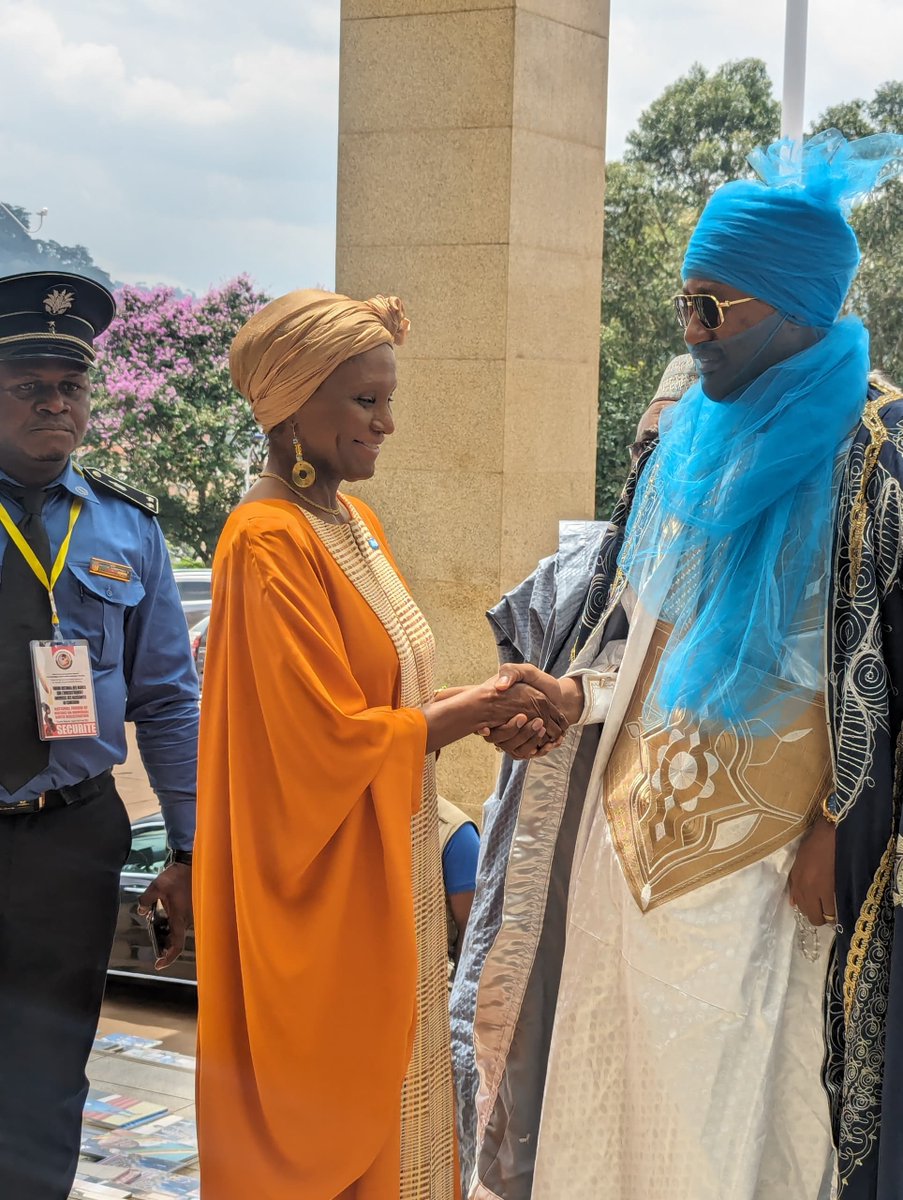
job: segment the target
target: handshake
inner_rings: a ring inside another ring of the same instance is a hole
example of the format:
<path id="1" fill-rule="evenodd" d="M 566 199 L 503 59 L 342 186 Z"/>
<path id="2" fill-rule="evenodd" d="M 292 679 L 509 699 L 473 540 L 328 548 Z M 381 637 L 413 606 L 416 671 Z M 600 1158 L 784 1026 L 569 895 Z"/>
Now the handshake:
<path id="1" fill-rule="evenodd" d="M 499 750 L 517 759 L 540 757 L 559 746 L 569 726 L 579 720 L 583 707 L 583 689 L 579 679 L 568 677 L 558 680 L 530 664 L 504 664 L 495 676 L 475 687 L 452 689 L 436 694 L 437 707 L 451 700 L 466 710 L 471 732 L 484 738 Z"/>

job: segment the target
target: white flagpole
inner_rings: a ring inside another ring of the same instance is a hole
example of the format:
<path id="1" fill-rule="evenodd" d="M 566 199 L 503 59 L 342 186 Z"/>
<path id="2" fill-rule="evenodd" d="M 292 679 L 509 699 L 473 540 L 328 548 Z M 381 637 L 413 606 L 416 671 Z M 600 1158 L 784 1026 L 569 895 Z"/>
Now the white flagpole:
<path id="1" fill-rule="evenodd" d="M 786 0 L 785 48 L 782 111 L 782 136 L 801 141 L 803 133 L 807 39 L 808 0 Z"/>

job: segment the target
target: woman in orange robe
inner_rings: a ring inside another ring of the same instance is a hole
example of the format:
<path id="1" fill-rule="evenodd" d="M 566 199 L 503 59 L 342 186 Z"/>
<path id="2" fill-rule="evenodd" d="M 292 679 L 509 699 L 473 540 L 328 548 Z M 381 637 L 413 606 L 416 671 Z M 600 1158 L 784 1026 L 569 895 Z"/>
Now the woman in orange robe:
<path id="1" fill-rule="evenodd" d="M 394 349 L 408 328 L 398 299 L 378 297 L 364 304 L 323 292 L 296 292 L 267 305 L 240 333 L 230 355 L 233 377 L 269 437 L 268 468 L 227 522 L 217 550 L 202 716 L 195 882 L 199 996 L 198 1128 L 204 1200 L 452 1200 L 458 1194 L 447 1004 L 445 915 L 439 846 L 434 751 L 457 738 L 524 713 L 539 739 L 557 736 L 566 724 L 538 692 L 483 686 L 434 695 L 432 634 L 401 580 L 378 520 L 366 505 L 339 495 L 339 484 L 372 476 L 381 443 L 395 429 L 390 406 L 396 383 Z"/>

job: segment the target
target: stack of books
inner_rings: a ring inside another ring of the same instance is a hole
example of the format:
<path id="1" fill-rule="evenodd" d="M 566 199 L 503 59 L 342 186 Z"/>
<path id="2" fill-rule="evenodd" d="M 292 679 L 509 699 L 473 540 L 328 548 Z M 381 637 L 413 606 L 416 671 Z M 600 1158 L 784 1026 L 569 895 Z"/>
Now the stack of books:
<path id="1" fill-rule="evenodd" d="M 162 1065 L 193 1072 L 196 1066 L 196 1059 L 192 1056 L 160 1049 L 161 1041 L 127 1034 L 113 1033 L 95 1039 L 94 1051 L 117 1055 L 118 1057 L 143 1061 L 153 1065 Z"/>
<path id="2" fill-rule="evenodd" d="M 197 1141 L 195 1123 L 156 1103 L 91 1087 L 84 1111 L 80 1161 L 70 1200 L 200 1200 L 200 1185 L 197 1169 Z M 160 1041 L 115 1033 L 96 1039 L 94 1050 L 182 1070 L 194 1070 L 195 1060 L 190 1056 L 162 1050 Z"/>

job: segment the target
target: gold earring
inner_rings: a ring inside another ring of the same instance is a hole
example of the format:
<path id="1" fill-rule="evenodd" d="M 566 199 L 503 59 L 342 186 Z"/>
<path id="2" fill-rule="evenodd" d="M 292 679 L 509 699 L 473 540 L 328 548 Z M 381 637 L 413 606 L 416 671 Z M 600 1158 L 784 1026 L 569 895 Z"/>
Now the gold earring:
<path id="1" fill-rule="evenodd" d="M 306 489 L 313 485 L 316 479 L 316 471 L 314 465 L 304 459 L 302 448 L 293 425 L 293 442 L 296 461 L 291 473 L 293 482 L 297 488 Z"/>

